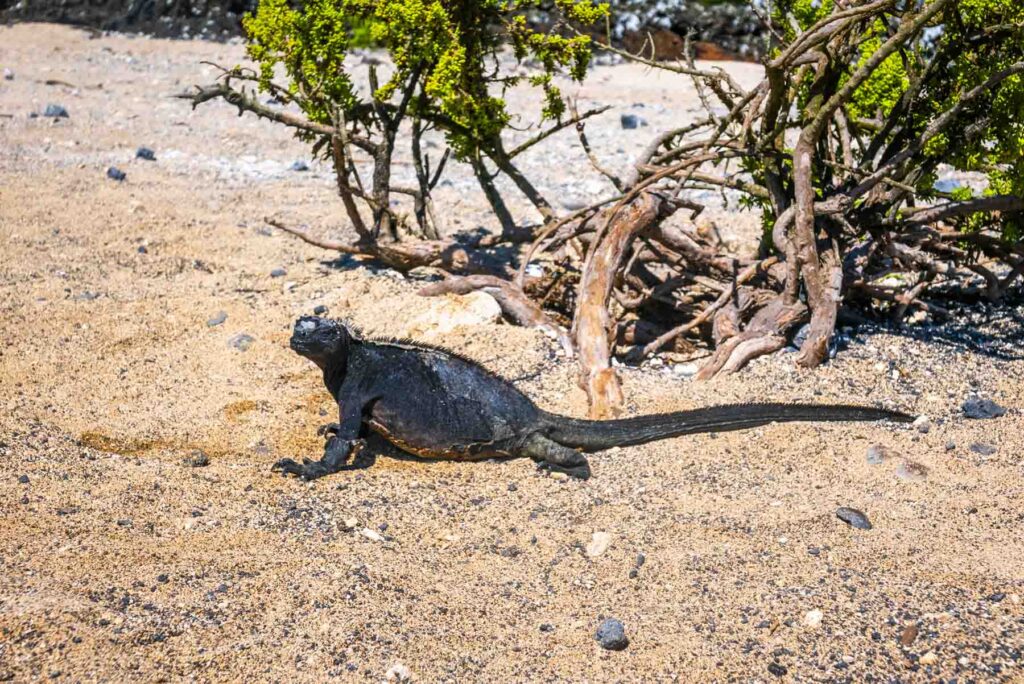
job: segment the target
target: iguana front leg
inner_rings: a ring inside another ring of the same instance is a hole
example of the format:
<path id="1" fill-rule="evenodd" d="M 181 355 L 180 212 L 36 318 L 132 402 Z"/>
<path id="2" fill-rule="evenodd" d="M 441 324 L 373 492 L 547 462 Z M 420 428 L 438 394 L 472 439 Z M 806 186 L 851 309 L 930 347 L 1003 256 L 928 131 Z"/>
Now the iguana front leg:
<path id="1" fill-rule="evenodd" d="M 306 480 L 311 480 L 358 466 L 352 466 L 349 462 L 354 461 L 367 443 L 358 437 L 362 426 L 362 402 L 342 401 L 339 405 L 340 421 L 323 426 L 317 430 L 319 434 L 328 436 L 323 457 L 318 461 L 303 459 L 302 465 L 289 458 L 279 460 L 272 466 L 272 470 L 284 474 L 294 474 Z"/>

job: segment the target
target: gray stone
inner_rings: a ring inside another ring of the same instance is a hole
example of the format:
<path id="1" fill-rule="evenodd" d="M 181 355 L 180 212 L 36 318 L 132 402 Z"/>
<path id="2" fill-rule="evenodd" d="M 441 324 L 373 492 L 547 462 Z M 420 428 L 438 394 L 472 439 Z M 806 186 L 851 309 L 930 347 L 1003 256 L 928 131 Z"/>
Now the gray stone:
<path id="1" fill-rule="evenodd" d="M 615 618 L 607 618 L 600 623 L 596 632 L 595 637 L 601 646 L 607 650 L 623 650 L 628 646 L 629 641 L 626 635 L 623 623 Z"/>
<path id="2" fill-rule="evenodd" d="M 239 333 L 231 338 L 228 343 L 231 346 L 243 352 L 250 348 L 255 339 L 246 333 Z"/>
<path id="3" fill-rule="evenodd" d="M 856 509 L 848 507 L 839 507 L 836 511 L 836 516 L 844 522 L 857 529 L 866 530 L 872 529 L 872 524 L 864 513 Z"/>
<path id="4" fill-rule="evenodd" d="M 928 471 L 927 467 L 919 463 L 909 460 L 905 460 L 896 468 L 896 476 L 902 480 L 916 482 L 924 481 L 927 477 Z"/>
<path id="5" fill-rule="evenodd" d="M 223 324 L 226 320 L 228 316 L 225 311 L 219 311 L 219 312 L 209 319 L 208 319 L 206 323 L 208 327 L 215 327 Z"/>
<path id="6" fill-rule="evenodd" d="M 298 172 L 304 172 L 309 170 L 309 167 L 307 163 L 303 161 L 294 161 L 289 168 L 291 171 Z"/>
<path id="7" fill-rule="evenodd" d="M 622 128 L 628 130 L 635 129 L 647 123 L 640 117 L 635 114 L 629 113 L 625 113 L 620 116 L 620 123 Z"/>
<path id="8" fill-rule="evenodd" d="M 287 275 L 286 269 L 282 268 L 275 268 L 270 272 L 270 276 L 275 278 L 280 277 Z"/>
<path id="9" fill-rule="evenodd" d="M 69 118 L 69 113 L 63 106 L 55 104 L 47 104 L 42 116 L 54 118 Z"/>
<path id="10" fill-rule="evenodd" d="M 888 449 L 881 445 L 873 445 L 868 448 L 866 458 L 868 464 L 875 465 L 883 463 L 890 456 Z"/>
<path id="11" fill-rule="evenodd" d="M 116 167 L 112 166 L 107 169 L 106 173 L 107 177 L 113 180 L 120 182 L 126 180 L 126 173 Z"/>
<path id="12" fill-rule="evenodd" d="M 984 399 L 972 398 L 965 401 L 961 407 L 966 417 L 972 419 L 991 419 L 1000 417 L 1006 414 L 1006 409 L 990 399 Z"/>
<path id="13" fill-rule="evenodd" d="M 135 154 L 136 158 L 145 160 L 150 161 L 155 161 L 156 159 L 155 154 L 153 150 L 147 147 L 142 146 L 137 149 Z"/>
<path id="14" fill-rule="evenodd" d="M 973 452 L 983 456 L 990 456 L 997 453 L 998 449 L 995 445 L 979 442 L 971 443 L 970 450 Z"/>
<path id="15" fill-rule="evenodd" d="M 204 451 L 198 449 L 192 451 L 188 456 L 183 459 L 183 465 L 195 468 L 205 467 L 210 464 L 210 460 L 208 456 Z"/>

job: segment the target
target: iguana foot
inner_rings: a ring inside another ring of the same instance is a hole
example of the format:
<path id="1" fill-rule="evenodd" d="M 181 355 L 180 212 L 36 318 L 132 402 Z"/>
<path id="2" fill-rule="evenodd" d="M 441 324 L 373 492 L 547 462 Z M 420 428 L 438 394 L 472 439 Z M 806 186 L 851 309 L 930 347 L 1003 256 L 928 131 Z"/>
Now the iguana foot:
<path id="1" fill-rule="evenodd" d="M 560 472 L 582 480 L 589 479 L 591 473 L 588 461 L 584 455 L 576 450 L 558 443 L 541 434 L 533 434 L 528 437 L 522 447 L 521 455 L 532 458 L 538 462 L 538 468 L 555 472 Z"/>
<path id="2" fill-rule="evenodd" d="M 272 472 L 279 472 L 285 475 L 296 475 L 307 481 L 317 479 L 349 468 L 348 461 L 356 458 L 365 445 L 365 440 L 342 440 L 336 437 L 332 437 L 328 440 L 325 450 L 324 457 L 318 461 L 303 459 L 302 465 L 289 458 L 278 460 L 272 467 Z"/>
<path id="3" fill-rule="evenodd" d="M 333 437 L 337 435 L 341 428 L 339 423 L 335 422 L 331 422 L 318 427 L 317 434 L 321 436 Z"/>
<path id="4" fill-rule="evenodd" d="M 577 479 L 584 480 L 588 480 L 592 475 L 589 464 L 585 460 L 583 464 L 575 466 L 562 466 L 545 461 L 541 461 L 537 465 L 538 470 L 563 473 Z"/>

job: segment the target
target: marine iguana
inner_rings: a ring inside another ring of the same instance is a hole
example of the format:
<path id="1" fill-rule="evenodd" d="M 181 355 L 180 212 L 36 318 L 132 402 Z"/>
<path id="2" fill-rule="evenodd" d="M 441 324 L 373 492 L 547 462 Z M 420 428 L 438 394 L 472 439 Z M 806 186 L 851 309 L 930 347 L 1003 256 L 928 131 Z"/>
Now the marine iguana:
<path id="1" fill-rule="evenodd" d="M 273 470 L 310 480 L 359 466 L 354 461 L 369 439 L 379 444 L 380 436 L 407 454 L 433 459 L 478 460 L 493 458 L 530 457 L 542 467 L 586 480 L 591 474 L 585 454 L 689 434 L 738 430 L 784 421 L 820 421 L 891 420 L 908 423 L 913 417 L 897 411 L 863 406 L 766 403 L 762 404 L 730 405 L 604 421 L 583 420 L 553 414 L 540 409 L 514 385 L 471 360 L 447 350 L 405 340 L 363 339 L 339 322 L 315 316 L 303 316 L 296 321 L 289 347 L 321 368 L 326 387 L 339 405 L 339 421 L 320 428 L 327 437 L 324 454 L 320 461 L 283 459 L 274 464 Z"/>

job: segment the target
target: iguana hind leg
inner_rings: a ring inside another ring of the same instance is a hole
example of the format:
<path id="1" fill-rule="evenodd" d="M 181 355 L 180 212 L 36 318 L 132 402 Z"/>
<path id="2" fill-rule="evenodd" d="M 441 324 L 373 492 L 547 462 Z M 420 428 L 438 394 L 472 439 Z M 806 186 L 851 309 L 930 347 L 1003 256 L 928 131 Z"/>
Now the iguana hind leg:
<path id="1" fill-rule="evenodd" d="M 588 479 L 591 474 L 589 464 L 585 456 L 580 452 L 560 444 L 540 434 L 532 434 L 521 447 L 520 455 L 529 457 L 539 462 L 538 468 L 564 473 L 576 478 L 584 480 Z"/>

